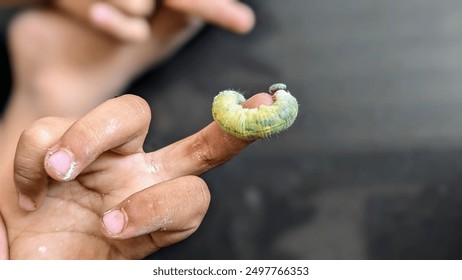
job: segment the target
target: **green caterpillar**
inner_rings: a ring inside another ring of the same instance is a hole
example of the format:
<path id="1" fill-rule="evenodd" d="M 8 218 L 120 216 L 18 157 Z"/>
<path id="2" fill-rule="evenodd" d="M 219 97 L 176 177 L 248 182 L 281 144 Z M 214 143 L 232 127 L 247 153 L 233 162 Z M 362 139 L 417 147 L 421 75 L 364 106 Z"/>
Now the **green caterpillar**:
<path id="1" fill-rule="evenodd" d="M 214 99 L 212 107 L 212 114 L 214 119 L 225 132 L 241 139 L 246 140 L 261 138 L 265 138 L 282 131 L 286 129 L 292 125 L 298 113 L 298 101 L 288 92 L 285 84 L 278 83 L 273 85 L 269 89 L 269 93 L 273 96 L 274 102 L 271 106 L 263 105 L 257 108 L 243 108 L 241 104 L 245 99 L 239 92 L 232 90 L 226 90 L 219 93 Z"/>

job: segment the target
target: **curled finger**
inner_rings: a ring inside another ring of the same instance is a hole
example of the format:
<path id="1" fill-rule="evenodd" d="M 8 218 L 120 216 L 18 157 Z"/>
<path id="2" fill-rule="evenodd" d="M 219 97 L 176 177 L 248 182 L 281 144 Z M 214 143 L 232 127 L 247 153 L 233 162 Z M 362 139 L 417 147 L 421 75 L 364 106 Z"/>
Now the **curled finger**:
<path id="1" fill-rule="evenodd" d="M 106 32 L 123 41 L 134 42 L 144 42 L 150 37 L 151 31 L 149 22 L 144 17 L 128 15 L 116 7 L 115 7 L 109 3 L 99 2 L 92 5 L 90 9 L 90 19 L 94 26 L 105 32 Z M 130 2 L 129 0 L 124 2 Z"/>
<path id="2" fill-rule="evenodd" d="M 141 152 L 143 143 L 148 130 L 151 115 L 149 105 L 140 97 L 133 95 L 124 95 L 117 98 L 111 99 L 105 102 L 74 123 L 49 150 L 45 158 L 45 167 L 48 174 L 56 180 L 63 181 L 68 181 L 73 179 L 100 155 L 106 151 L 110 151 L 121 154 L 128 154 Z"/>
<path id="3" fill-rule="evenodd" d="M 198 177 L 194 176 L 184 176 L 169 181 L 165 181 L 143 190 L 134 194 L 103 214 L 102 219 L 102 229 L 104 234 L 109 237 L 119 239 L 126 239 L 147 234 L 151 234 L 153 241 L 153 246 L 162 247 L 175 243 L 184 239 L 194 232 L 198 227 L 204 217 L 210 202 L 210 193 L 204 181 Z"/>
<path id="4" fill-rule="evenodd" d="M 109 2 L 113 4 L 117 7 L 122 11 L 132 16 L 145 17 L 149 15 L 153 12 L 155 5 L 156 0 L 132 0 L 128 1 L 124 0 L 109 0 Z"/>
<path id="5" fill-rule="evenodd" d="M 14 180 L 19 196 L 19 204 L 22 209 L 31 211 L 40 206 L 46 193 L 48 185 L 48 175 L 43 164 L 43 161 L 48 151 L 48 147 L 55 143 L 72 123 L 73 121 L 59 118 L 52 118 L 51 117 L 41 119 L 35 122 L 27 129 L 22 133 L 18 142 L 14 162 Z"/>
<path id="6" fill-rule="evenodd" d="M 206 21 L 237 33 L 245 33 L 250 31 L 253 27 L 255 23 L 255 14 L 249 6 L 234 0 L 198 0 L 194 1 L 184 0 L 165 0 L 165 5 L 171 8 L 182 12 L 188 14 L 200 17 Z"/>

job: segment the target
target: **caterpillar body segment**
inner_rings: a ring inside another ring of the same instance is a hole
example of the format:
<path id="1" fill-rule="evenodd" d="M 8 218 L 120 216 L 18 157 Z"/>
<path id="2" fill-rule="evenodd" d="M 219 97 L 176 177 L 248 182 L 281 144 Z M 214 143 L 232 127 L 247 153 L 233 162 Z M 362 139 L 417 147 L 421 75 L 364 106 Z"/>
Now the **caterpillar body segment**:
<path id="1" fill-rule="evenodd" d="M 227 133 L 244 140 L 262 138 L 266 138 L 272 135 L 280 132 L 286 129 L 292 125 L 298 113 L 298 102 L 286 89 L 285 84 L 275 84 L 270 87 L 269 91 L 273 96 L 275 102 L 271 105 L 262 105 L 257 108 L 245 108 L 240 104 L 246 100 L 239 92 L 232 90 L 226 90 L 219 93 L 214 99 L 212 107 L 212 114 L 214 119 L 223 130 Z"/>

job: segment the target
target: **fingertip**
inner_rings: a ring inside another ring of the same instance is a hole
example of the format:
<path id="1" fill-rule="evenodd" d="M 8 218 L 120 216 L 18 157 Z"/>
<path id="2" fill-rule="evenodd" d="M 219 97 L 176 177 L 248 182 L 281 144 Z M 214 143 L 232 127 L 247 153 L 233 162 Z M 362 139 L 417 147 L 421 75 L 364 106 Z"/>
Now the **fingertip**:
<path id="1" fill-rule="evenodd" d="M 212 135 L 221 139 L 227 139 L 226 142 L 229 143 L 233 143 L 233 145 L 236 149 L 236 153 L 237 152 L 243 149 L 251 143 L 255 141 L 258 138 L 250 137 L 238 137 L 227 132 L 219 125 L 217 121 L 213 121 L 210 126 L 205 129 L 203 133 L 208 135 Z M 242 107 L 250 109 L 254 108 L 258 108 L 263 105 L 271 106 L 274 102 L 273 96 L 267 93 L 262 92 L 254 95 L 247 99 L 242 103 L 241 102 Z"/>
<path id="2" fill-rule="evenodd" d="M 240 3 L 237 3 L 236 10 L 239 11 L 235 13 L 234 20 L 234 25 L 233 27 L 235 32 L 243 34 L 249 33 L 254 27 L 256 22 L 256 18 L 254 13 L 252 9 L 248 6 L 244 4 Z"/>
<path id="3" fill-rule="evenodd" d="M 17 189 L 18 199 L 18 203 L 20 208 L 24 210 L 29 212 L 34 211 L 41 207 L 47 193 L 45 189 L 41 190 L 37 189 L 35 190 L 40 192 L 31 194 L 22 192 L 21 189 Z"/>
<path id="4" fill-rule="evenodd" d="M 23 194 L 19 192 L 18 191 L 19 206 L 24 210 L 29 211 L 33 211 L 37 209 L 37 204 L 30 198 Z"/>
<path id="5" fill-rule="evenodd" d="M 126 227 L 128 218 L 126 213 L 121 209 L 112 209 L 114 210 L 110 210 L 103 214 L 101 221 L 102 227 L 106 235 L 111 237 L 115 237 L 119 235 L 123 232 Z"/>
<path id="6" fill-rule="evenodd" d="M 75 177 L 75 172 L 76 162 L 73 153 L 65 149 L 62 148 L 55 151 L 49 152 L 45 158 L 45 168 L 50 176 L 55 179 L 62 181 L 69 181 Z"/>
<path id="7" fill-rule="evenodd" d="M 220 128 L 220 132 L 239 141 L 250 144 L 251 142 L 264 137 L 258 133 L 268 127 L 261 127 L 256 115 L 262 109 L 263 111 L 268 109 L 275 101 L 274 97 L 267 93 L 259 93 L 254 95 L 243 102 L 242 101 L 242 97 L 237 91 L 230 91 L 226 92 L 222 92 L 218 97 L 225 96 L 225 98 L 214 99 L 212 111 L 216 126 Z M 237 102 L 239 106 L 232 112 L 223 107 L 236 105 L 235 102 Z M 223 102 L 227 97 L 228 101 Z M 226 103 L 230 100 L 233 100 L 229 103 Z M 259 108 L 264 106 L 267 108 Z"/>
<path id="8" fill-rule="evenodd" d="M 195 201 L 197 201 L 199 206 L 197 208 L 197 216 L 195 217 L 199 217 L 201 221 L 202 220 L 208 210 L 210 205 L 211 197 L 210 191 L 207 184 L 204 179 L 198 176 L 187 176 L 191 181 L 191 186 L 187 188 L 195 189 L 195 191 L 193 191 L 201 194 L 200 199 L 199 198 Z"/>
<path id="9" fill-rule="evenodd" d="M 189 232 L 193 232 L 199 225 L 207 212 L 210 202 L 210 193 L 206 184 L 202 178 L 195 176 L 190 175 L 179 177 L 171 180 L 162 182 L 135 193 L 104 213 L 101 218 L 101 226 L 103 234 L 109 238 L 121 240 L 158 232 L 177 232 L 183 236 Z M 156 244 L 162 247 L 164 247 L 160 244 Z"/>
<path id="10" fill-rule="evenodd" d="M 247 5 L 237 1 L 212 1 L 206 0 L 188 1 L 173 0 L 169 1 L 165 1 L 168 7 L 182 12 L 191 15 L 197 16 L 208 22 L 216 25 L 236 33 L 244 34 L 250 32 L 254 27 L 256 19 L 255 15 L 252 9 Z"/>
<path id="11" fill-rule="evenodd" d="M 90 8 L 90 20 L 94 23 L 99 25 L 103 25 L 108 23 L 111 19 L 112 15 L 111 9 L 109 8 L 108 8 L 107 4 L 106 4 L 98 2 L 93 4 L 92 4 Z"/>
<path id="12" fill-rule="evenodd" d="M 109 2 L 118 8 L 125 13 L 133 16 L 146 17 L 152 14 L 154 9 L 156 5 L 156 1 L 154 0 L 132 0 L 128 1 L 124 0 L 109 0 Z"/>
<path id="13" fill-rule="evenodd" d="M 147 41 L 151 36 L 151 29 L 149 23 L 143 18 L 134 18 L 130 19 L 127 19 L 127 23 L 125 26 L 126 32 L 114 32 L 116 37 L 122 40 L 133 43 L 142 43 Z"/>
<path id="14" fill-rule="evenodd" d="M 143 17 L 139 17 L 126 15 L 116 8 L 106 3 L 96 2 L 90 8 L 89 14 L 90 22 L 92 22 L 95 27 L 121 40 L 135 43 L 138 42 L 144 42 L 149 39 L 151 32 L 149 24 Z"/>
<path id="15" fill-rule="evenodd" d="M 254 95 L 245 101 L 242 105 L 245 108 L 257 108 L 261 106 L 262 105 L 267 105 L 269 106 L 273 104 L 274 102 L 273 96 L 267 93 L 259 93 Z"/>

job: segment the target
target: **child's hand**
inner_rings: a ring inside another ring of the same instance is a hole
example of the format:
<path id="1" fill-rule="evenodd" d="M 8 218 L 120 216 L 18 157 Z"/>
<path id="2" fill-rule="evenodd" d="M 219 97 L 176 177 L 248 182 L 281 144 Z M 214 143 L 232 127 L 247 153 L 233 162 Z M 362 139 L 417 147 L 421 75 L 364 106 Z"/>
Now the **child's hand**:
<path id="1" fill-rule="evenodd" d="M 236 0 L 136 0 L 127 1 L 121 0 L 108 0 L 104 1 L 86 0 L 77 1 L 73 0 L 55 0 L 52 2 L 58 8 L 89 23 L 98 29 L 102 30 L 111 35 L 124 41 L 129 41 L 138 42 L 147 40 L 149 38 L 152 26 L 151 19 L 155 18 L 157 10 L 165 8 L 174 10 L 181 13 L 184 17 L 193 17 L 203 21 L 217 25 L 234 32 L 241 33 L 245 33 L 251 30 L 255 22 L 255 16 L 251 8 L 244 4 Z"/>
<path id="2" fill-rule="evenodd" d="M 146 154 L 142 148 L 151 118 L 150 108 L 143 99 L 132 95 L 124 95 L 105 102 L 77 121 L 58 118 L 47 118 L 39 120 L 23 133 L 19 141 L 14 162 L 14 183 L 11 178 L 1 179 L 4 184 L 16 185 L 18 193 L 12 187 L 3 194 L 0 200 L 0 208 L 8 234 L 10 259 L 139 259 L 164 247 L 185 239 L 198 228 L 208 208 L 210 195 L 206 184 L 198 175 L 229 160 L 247 146 L 250 142 L 243 141 L 223 133 L 215 122 L 197 133 L 159 150 Z"/>

